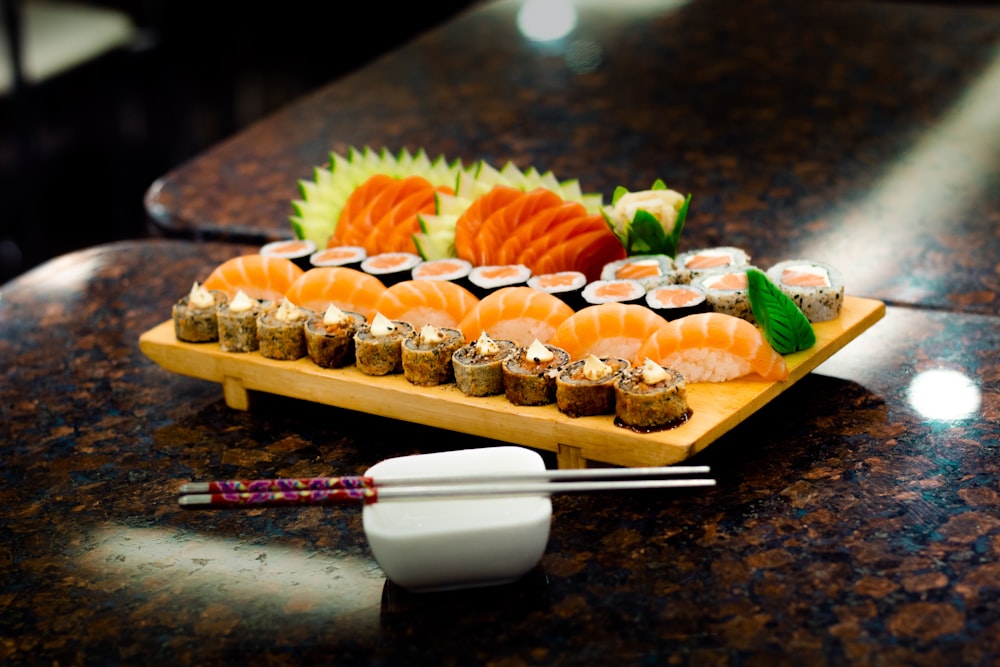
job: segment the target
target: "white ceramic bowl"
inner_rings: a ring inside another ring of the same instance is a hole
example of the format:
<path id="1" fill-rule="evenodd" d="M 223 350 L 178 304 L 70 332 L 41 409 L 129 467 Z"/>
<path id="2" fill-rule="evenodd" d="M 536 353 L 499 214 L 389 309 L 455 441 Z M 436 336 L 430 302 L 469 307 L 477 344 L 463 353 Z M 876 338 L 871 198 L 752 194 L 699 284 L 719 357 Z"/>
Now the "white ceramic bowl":
<path id="1" fill-rule="evenodd" d="M 397 500 L 384 500 L 363 506 L 363 524 L 365 533 L 375 559 L 389 579 L 406 589 L 417 592 L 495 585 L 516 581 L 537 565 L 547 546 L 552 514 L 551 499 L 547 496 L 491 496 L 481 498 Z M 377 479 L 381 477 L 463 475 L 484 473 L 544 471 L 546 465 L 538 453 L 522 447 L 502 446 L 408 456 L 388 459 L 373 466 L 364 473 Z"/>

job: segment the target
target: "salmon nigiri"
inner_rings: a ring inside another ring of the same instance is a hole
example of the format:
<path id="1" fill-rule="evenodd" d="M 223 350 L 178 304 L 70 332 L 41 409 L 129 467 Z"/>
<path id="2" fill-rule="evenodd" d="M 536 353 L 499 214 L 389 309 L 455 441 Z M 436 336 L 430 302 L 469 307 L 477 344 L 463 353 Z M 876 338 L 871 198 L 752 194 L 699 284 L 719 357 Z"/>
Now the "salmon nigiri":
<path id="1" fill-rule="evenodd" d="M 440 328 L 450 328 L 457 329 L 460 321 L 478 304 L 479 300 L 471 291 L 453 282 L 442 280 L 423 280 L 415 279 L 401 281 L 385 289 L 374 305 L 375 310 L 391 320 L 399 320 L 407 322 L 418 330 L 427 324 Z"/>
<path id="2" fill-rule="evenodd" d="M 671 367 L 681 372 L 688 382 L 723 382 L 755 372 L 767 381 L 779 381 L 788 378 L 788 370 L 784 358 L 771 347 L 760 330 L 745 319 L 722 313 L 711 312 L 689 315 L 669 322 L 651 335 L 640 347 L 637 354 L 639 358 L 648 358 L 661 365 Z"/>
<path id="3" fill-rule="evenodd" d="M 583 308 L 576 312 L 558 327 L 550 343 L 567 351 L 575 361 L 592 354 L 598 357 L 613 356 L 627 359 L 634 363 L 641 363 L 641 359 L 636 354 L 640 346 L 657 330 L 667 324 L 667 320 L 645 306 L 618 302 L 607 302 Z"/>
<path id="4" fill-rule="evenodd" d="M 213 270 L 203 284 L 205 289 L 225 291 L 232 300 L 241 289 L 250 298 L 280 301 L 294 281 L 305 272 L 291 260 L 285 257 L 255 254 L 249 254 L 232 258 L 222 263 Z"/>
<path id="5" fill-rule="evenodd" d="M 339 309 L 360 313 L 367 318 L 374 314 L 374 305 L 386 288 L 382 281 L 371 275 L 350 267 L 331 266 L 313 268 L 305 271 L 289 288 L 285 296 L 294 304 L 323 314 L 332 303 Z"/>
<path id="6" fill-rule="evenodd" d="M 460 323 L 459 328 L 468 340 L 475 340 L 485 331 L 491 338 L 511 340 L 526 348 L 537 338 L 544 343 L 550 338 L 560 324 L 573 314 L 572 308 L 559 298 L 547 292 L 525 286 L 512 286 L 498 289 L 485 296 L 477 305 Z"/>

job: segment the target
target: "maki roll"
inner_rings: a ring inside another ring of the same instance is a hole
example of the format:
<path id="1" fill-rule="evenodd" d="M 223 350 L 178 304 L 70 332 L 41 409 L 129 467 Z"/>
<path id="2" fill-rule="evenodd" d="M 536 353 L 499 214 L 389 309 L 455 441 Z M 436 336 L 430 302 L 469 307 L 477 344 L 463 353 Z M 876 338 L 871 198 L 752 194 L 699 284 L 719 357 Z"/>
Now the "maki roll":
<path id="1" fill-rule="evenodd" d="M 260 354 L 266 358 L 285 361 L 298 359 L 306 356 L 307 350 L 304 328 L 306 321 L 313 312 L 295 305 L 285 297 L 277 308 L 264 311 L 258 318 L 257 325 Z"/>
<path id="2" fill-rule="evenodd" d="M 647 358 L 642 366 L 625 369 L 614 382 L 616 423 L 634 430 L 645 432 L 672 427 L 686 421 L 691 412 L 687 400 L 686 382 L 683 376 L 674 369 L 662 366 Z"/>
<path id="3" fill-rule="evenodd" d="M 361 263 L 367 258 L 367 252 L 363 246 L 335 246 L 317 251 L 310 256 L 309 261 L 312 267 L 345 267 L 360 270 Z"/>
<path id="4" fill-rule="evenodd" d="M 241 353 L 255 351 L 259 349 L 257 322 L 259 316 L 271 303 L 249 297 L 243 290 L 238 290 L 232 301 L 220 306 L 217 315 L 218 329 L 220 346 L 223 351 Z"/>
<path id="5" fill-rule="evenodd" d="M 552 294 L 561 299 L 574 310 L 578 310 L 587 305 L 583 299 L 582 293 L 588 282 L 585 273 L 571 270 L 530 276 L 526 286 Z"/>
<path id="6" fill-rule="evenodd" d="M 655 312 L 669 321 L 678 318 L 695 313 L 706 312 L 710 310 L 705 290 L 697 285 L 662 285 L 648 290 L 645 296 L 646 305 Z"/>
<path id="7" fill-rule="evenodd" d="M 582 291 L 582 295 L 585 305 L 595 305 L 612 302 L 627 304 L 638 304 L 643 302 L 646 289 L 640 281 L 631 279 L 595 280 L 587 284 Z"/>
<path id="8" fill-rule="evenodd" d="M 750 257 L 744 250 L 734 247 L 723 246 L 719 247 L 699 249 L 679 254 L 675 260 L 676 282 L 685 284 L 690 283 L 707 271 L 730 269 L 750 266 Z"/>
<path id="9" fill-rule="evenodd" d="M 712 311 L 736 316 L 755 325 L 756 319 L 753 314 L 749 297 L 747 274 L 747 270 L 754 267 L 731 268 L 705 272 L 693 281 L 692 286 L 700 288 L 705 292 L 708 305 Z"/>
<path id="10" fill-rule="evenodd" d="M 486 396 L 504 393 L 504 386 L 502 364 L 506 359 L 517 351 L 517 344 L 509 340 L 494 340 L 484 331 L 476 341 L 467 344 L 455 351 L 452 360 L 456 384 L 463 393 L 469 396 Z"/>
<path id="11" fill-rule="evenodd" d="M 355 362 L 358 369 L 368 375 L 379 376 L 402 372 L 402 341 L 413 333 L 414 329 L 409 323 L 399 320 L 390 320 L 377 311 L 370 324 L 359 329 L 354 333 L 355 353 Z"/>
<path id="12" fill-rule="evenodd" d="M 412 270 L 423 261 L 418 254 L 404 252 L 387 252 L 369 256 L 361 262 L 360 267 L 362 271 L 376 277 L 387 287 L 403 281 L 412 279 Z"/>
<path id="13" fill-rule="evenodd" d="M 606 264 L 602 270 L 600 278 L 604 280 L 627 279 L 639 280 L 646 287 L 653 285 L 670 284 L 676 281 L 676 273 L 673 260 L 669 255 L 661 254 L 636 255 Z"/>
<path id="14" fill-rule="evenodd" d="M 523 264 L 510 264 L 508 265 L 496 265 L 478 266 L 472 269 L 469 276 L 469 280 L 472 292 L 478 297 L 482 298 L 499 288 L 526 285 L 531 275 L 531 270 Z"/>
<path id="15" fill-rule="evenodd" d="M 260 255 L 286 258 L 290 260 L 303 270 L 310 268 L 310 258 L 317 250 L 317 246 L 313 241 L 306 239 L 293 239 L 272 242 L 264 245 L 259 250 Z"/>
<path id="16" fill-rule="evenodd" d="M 522 406 L 545 405 L 555 402 L 555 380 L 561 368 L 571 360 L 568 352 L 555 346 L 542 343 L 536 339 L 528 346 L 519 348 L 502 362 L 502 372 L 505 396 L 510 403 Z"/>
<path id="17" fill-rule="evenodd" d="M 786 294 L 793 300 L 811 322 L 821 322 L 836 319 L 839 315 L 844 301 L 844 284 L 840 273 L 830 265 L 803 259 L 795 259 L 781 262 L 770 268 L 767 272 L 768 277 Z"/>
<path id="18" fill-rule="evenodd" d="M 590 353 L 586 358 L 571 363 L 563 368 L 556 377 L 556 403 L 559 410 L 571 417 L 610 414 L 615 413 L 615 383 L 624 370 L 630 368 L 630 362 L 626 359 L 608 356 L 600 358 Z"/>
<path id="19" fill-rule="evenodd" d="M 304 327 L 307 355 L 314 363 L 323 368 L 338 368 L 354 363 L 354 334 L 367 323 L 362 313 L 341 310 L 332 303 L 323 314 L 315 313 L 308 318 Z"/>
<path id="20" fill-rule="evenodd" d="M 466 343 L 461 331 L 452 328 L 438 327 L 429 324 L 423 326 L 419 331 L 407 337 L 402 341 L 401 352 L 401 363 L 404 376 L 410 383 L 420 386 L 431 386 L 449 383 L 455 379 L 452 359 L 453 353 Z"/>
<path id="21" fill-rule="evenodd" d="M 473 268 L 472 262 L 459 258 L 443 258 L 441 259 L 423 261 L 411 269 L 411 277 L 415 280 L 443 280 L 457 283 L 466 288 L 470 288 L 469 276 Z"/>
<path id="22" fill-rule="evenodd" d="M 217 313 L 220 306 L 228 302 L 228 295 L 222 290 L 206 290 L 199 282 L 194 282 L 189 293 L 180 299 L 172 308 L 172 316 L 176 338 L 181 341 L 195 343 L 218 341 L 218 326 Z"/>

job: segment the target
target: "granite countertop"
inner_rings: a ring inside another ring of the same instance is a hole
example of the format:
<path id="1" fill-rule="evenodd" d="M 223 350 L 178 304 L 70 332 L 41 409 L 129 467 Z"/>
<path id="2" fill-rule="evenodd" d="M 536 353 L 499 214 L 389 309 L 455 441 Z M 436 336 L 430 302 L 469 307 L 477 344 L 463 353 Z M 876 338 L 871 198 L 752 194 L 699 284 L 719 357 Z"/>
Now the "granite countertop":
<path id="1" fill-rule="evenodd" d="M 360 473 L 382 459 L 405 454 L 484 446 L 499 443 L 278 396 L 256 394 L 249 412 L 227 408 L 220 385 L 165 371 L 142 355 L 139 335 L 168 318 L 172 303 L 219 262 L 253 247 L 153 239 L 98 247 L 54 260 L 0 287 L 0 351 L 8 362 L 0 388 L 0 423 L 3 429 L 0 660 L 6 664 L 235 664 L 252 659 L 274 665 L 330 659 L 368 664 L 897 664 L 928 665 L 989 664 L 999 654 L 1000 496 L 996 493 L 1000 324 L 996 316 L 890 306 L 884 319 L 760 411 L 689 461 L 710 466 L 717 487 L 661 493 L 556 496 L 549 544 L 538 567 L 513 585 L 439 593 L 413 594 L 386 580 L 368 548 L 358 510 L 313 508 L 223 512 L 180 510 L 175 499 L 180 484 L 194 480 Z"/>
<path id="2" fill-rule="evenodd" d="M 883 2 L 808 2 L 699 0 L 692 2 L 576 3 L 576 28 L 559 42 L 534 42 L 519 31 L 517 0 L 482 4 L 353 74 L 318 89 L 156 181 L 147 194 L 147 209 L 167 234 L 258 242 L 291 236 L 292 200 L 299 197 L 298 179 L 311 179 L 315 167 L 352 147 L 417 151 L 458 160 L 549 170 L 609 199 L 618 185 L 641 190 L 658 178 L 693 197 L 685 240 L 689 248 L 724 244 L 749 248 L 760 266 L 795 257 L 817 258 L 850 271 L 855 291 L 890 302 L 999 314 L 1000 188 L 991 187 L 1000 168 L 996 106 L 1000 84 L 995 45 L 1000 41 L 1000 9 L 992 5 Z"/>

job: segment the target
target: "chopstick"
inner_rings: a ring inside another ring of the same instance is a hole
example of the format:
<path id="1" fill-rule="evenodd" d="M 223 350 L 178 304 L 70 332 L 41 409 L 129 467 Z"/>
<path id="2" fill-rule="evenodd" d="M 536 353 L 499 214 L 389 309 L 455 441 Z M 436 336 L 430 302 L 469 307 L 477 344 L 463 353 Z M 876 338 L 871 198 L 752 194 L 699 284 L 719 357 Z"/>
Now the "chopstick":
<path id="1" fill-rule="evenodd" d="M 540 471 L 536 473 L 495 473 L 454 476 L 367 477 L 355 476 L 222 481 L 186 484 L 181 487 L 179 503 L 182 507 L 215 509 L 249 507 L 279 507 L 313 505 L 371 504 L 383 500 L 415 498 L 468 498 L 494 496 L 550 495 L 556 493 L 571 493 L 713 486 L 716 480 L 696 478 L 658 479 L 654 477 L 670 476 L 708 472 L 708 466 L 675 466 L 650 468 L 623 468 Z"/>

